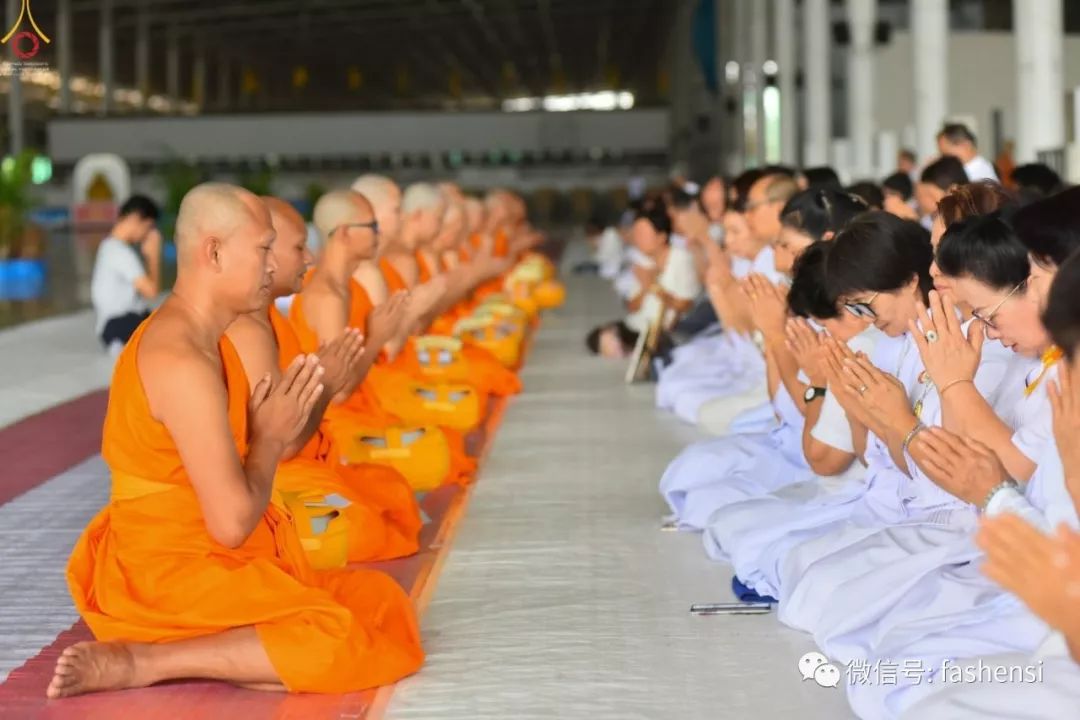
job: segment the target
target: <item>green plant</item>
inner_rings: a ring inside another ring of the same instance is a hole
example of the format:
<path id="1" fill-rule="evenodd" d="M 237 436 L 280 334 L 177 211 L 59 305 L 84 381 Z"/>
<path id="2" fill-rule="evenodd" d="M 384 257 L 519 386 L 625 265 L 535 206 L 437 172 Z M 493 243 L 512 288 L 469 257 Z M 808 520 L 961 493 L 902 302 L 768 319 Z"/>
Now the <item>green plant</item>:
<path id="1" fill-rule="evenodd" d="M 193 188 L 205 180 L 203 171 L 195 164 L 174 155 L 162 168 L 160 176 L 166 192 L 165 209 L 161 230 L 166 241 L 171 241 L 175 228 L 175 219 L 180 207 L 183 197 Z"/>
<path id="2" fill-rule="evenodd" d="M 273 194 L 272 189 L 274 177 L 274 171 L 268 167 L 263 167 L 254 169 L 247 169 L 240 173 L 238 177 L 238 185 L 259 196 L 267 196 Z"/>
<path id="3" fill-rule="evenodd" d="M 27 149 L 15 156 L 7 156 L 0 163 L 0 259 L 21 256 L 23 240 L 28 228 L 27 216 L 32 205 L 32 165 L 37 152 Z"/>
<path id="4" fill-rule="evenodd" d="M 313 219 L 314 208 L 318 201 L 327 192 L 326 187 L 318 183 L 309 183 L 305 190 L 305 220 L 310 223 Z"/>

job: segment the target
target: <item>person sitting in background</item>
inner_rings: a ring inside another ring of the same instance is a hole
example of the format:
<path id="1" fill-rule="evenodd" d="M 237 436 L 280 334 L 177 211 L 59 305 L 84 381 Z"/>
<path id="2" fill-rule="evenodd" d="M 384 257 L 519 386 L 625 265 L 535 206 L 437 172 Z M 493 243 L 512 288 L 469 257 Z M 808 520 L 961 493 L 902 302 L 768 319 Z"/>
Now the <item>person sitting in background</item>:
<path id="1" fill-rule="evenodd" d="M 912 179 L 915 177 L 917 168 L 917 158 L 915 152 L 909 149 L 900 149 L 897 154 L 897 174 L 902 174 Z"/>
<path id="2" fill-rule="evenodd" d="M 883 201 L 882 209 L 903 219 L 917 220 L 918 216 L 913 206 L 914 185 L 909 175 L 902 172 L 897 172 L 884 179 L 882 183 Z"/>
<path id="3" fill-rule="evenodd" d="M 91 280 L 91 299 L 96 315 L 96 332 L 107 349 L 117 355 L 136 329 L 150 315 L 150 302 L 160 293 L 160 263 L 162 247 L 162 237 L 156 226 L 160 208 L 150 199 L 141 195 L 133 195 L 120 208 L 118 220 L 99 246 Z"/>
<path id="4" fill-rule="evenodd" d="M 928 229 L 932 223 L 933 216 L 941 199 L 953 188 L 968 183 L 969 179 L 960 160 L 954 157 L 947 155 L 933 162 L 924 169 L 915 188 L 915 197 L 922 224 Z"/>
<path id="5" fill-rule="evenodd" d="M 575 272 L 585 272 L 585 266 L 589 266 L 597 274 L 601 277 L 610 280 L 615 278 L 622 269 L 626 254 L 623 239 L 616 228 L 598 214 L 585 224 L 586 238 L 593 252 L 592 260 L 575 268 Z"/>
<path id="6" fill-rule="evenodd" d="M 1064 189 L 1064 185 L 1058 173 L 1043 163 L 1031 163 L 1018 166 L 1013 169 L 1009 177 L 1011 186 L 1016 190 L 1020 197 L 1020 202 L 1025 205 L 1057 193 Z"/>
<path id="7" fill-rule="evenodd" d="M 633 350 L 633 342 L 625 342 L 631 338 L 636 342 L 637 336 L 659 320 L 664 325 L 671 316 L 686 311 L 702 288 L 692 254 L 688 250 L 670 245 L 671 221 L 664 207 L 655 207 L 638 215 L 631 229 L 631 240 L 636 249 L 655 263 L 653 268 L 634 265 L 634 271 L 640 289 L 627 303 L 629 313 L 624 320 L 602 325 L 591 331 L 586 340 L 591 352 L 609 357 L 624 357 Z"/>
<path id="8" fill-rule="evenodd" d="M 728 188 L 725 179 L 720 176 L 714 176 L 703 185 L 700 194 L 700 201 L 702 209 L 709 221 L 710 235 L 715 242 L 722 242 L 723 236 L 722 222 L 727 209 Z"/>
<path id="9" fill-rule="evenodd" d="M 978 153 L 976 137 L 968 127 L 961 123 L 948 123 L 938 132 L 937 141 L 939 150 L 942 155 L 955 157 L 961 161 L 969 180 L 973 181 L 985 179 L 999 181 L 998 174 L 993 165 Z"/>
<path id="10" fill-rule="evenodd" d="M 854 183 L 845 189 L 847 193 L 857 196 L 863 200 L 871 210 L 879 210 L 884 209 L 885 196 L 882 188 L 874 182 L 867 180 Z"/>

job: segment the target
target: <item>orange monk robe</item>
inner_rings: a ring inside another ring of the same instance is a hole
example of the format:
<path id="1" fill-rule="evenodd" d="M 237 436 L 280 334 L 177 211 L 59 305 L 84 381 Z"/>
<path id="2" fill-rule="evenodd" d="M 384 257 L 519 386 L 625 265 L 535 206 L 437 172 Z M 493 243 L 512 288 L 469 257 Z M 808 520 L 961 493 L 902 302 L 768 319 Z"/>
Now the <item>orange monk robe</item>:
<path id="1" fill-rule="evenodd" d="M 444 376 L 448 382 L 461 382 L 471 386 L 482 395 L 485 408 L 487 396 L 505 397 L 521 393 L 522 383 L 516 374 L 502 365 L 489 351 L 474 345 L 464 344 L 458 364 Z M 388 365 L 419 379 L 441 379 L 429 373 L 424 372 L 414 344 L 411 340 L 396 359 Z M 391 264 L 384 259 L 380 265 L 388 286 L 406 288 L 405 281 Z M 420 268 L 420 282 L 427 282 L 432 276 L 423 257 L 418 254 L 417 258 Z M 433 326 L 428 333 L 434 335 L 452 335 L 452 331 L 440 332 Z"/>
<path id="2" fill-rule="evenodd" d="M 280 464 L 275 475 L 275 488 L 283 492 L 306 494 L 339 495 L 349 501 L 349 505 L 340 510 L 348 520 L 348 561 L 355 562 L 396 558 L 414 554 L 419 548 L 419 533 L 423 523 L 412 488 L 401 474 L 389 467 L 375 464 L 343 465 L 332 435 L 320 428 L 296 456 Z M 302 351 L 299 340 L 287 319 L 271 304 L 269 316 L 277 342 L 279 365 L 284 371 Z"/>
<path id="3" fill-rule="evenodd" d="M 91 522 L 74 547 L 66 572 L 74 604 L 99 641 L 162 642 L 210 635 L 238 627 L 253 626 L 284 686 L 294 692 L 344 693 L 389 684 L 415 672 L 423 662 L 418 626 L 410 600 L 392 578 L 372 570 L 312 570 L 290 517 L 278 502 L 270 503 L 257 527 L 240 547 L 231 550 L 211 539 L 196 494 L 167 428 L 152 417 L 137 368 L 137 353 L 142 335 L 153 319 L 139 327 L 119 358 L 113 375 L 101 452 L 112 473 L 112 500 Z M 234 442 L 241 459 L 247 452 L 249 386 L 242 363 L 227 337 L 219 345 L 228 394 L 228 414 Z"/>
<path id="4" fill-rule="evenodd" d="M 476 289 L 473 296 L 477 300 L 482 300 L 491 295 L 503 293 L 504 277 L 498 277 L 486 282 Z M 510 255 L 509 240 L 505 232 L 499 230 L 494 234 L 493 241 L 492 255 L 497 258 L 506 258 Z M 470 242 L 475 250 L 479 250 L 482 245 L 481 235 L 475 234 L 470 237 Z"/>
<path id="5" fill-rule="evenodd" d="M 354 443 L 370 429 L 401 428 L 402 420 L 380 403 L 374 387 L 375 378 L 370 371 L 368 376 L 345 402 L 338 404 L 332 403 L 326 412 L 325 417 L 331 433 L 340 445 L 347 447 Z M 450 457 L 436 459 L 447 464 L 446 482 L 465 484 L 470 482 L 476 470 L 476 462 L 467 455 L 463 436 L 457 432 L 446 428 L 426 427 L 425 432 L 438 435 L 445 439 Z M 368 313 L 374 308 L 366 291 L 355 279 L 350 279 L 350 304 L 347 325 L 366 333 Z M 306 319 L 301 293 L 293 298 L 289 319 L 304 352 L 315 352 L 320 342 Z M 416 479 L 405 473 L 407 479 L 413 484 Z M 377 365 L 371 369 L 378 376 Z"/>

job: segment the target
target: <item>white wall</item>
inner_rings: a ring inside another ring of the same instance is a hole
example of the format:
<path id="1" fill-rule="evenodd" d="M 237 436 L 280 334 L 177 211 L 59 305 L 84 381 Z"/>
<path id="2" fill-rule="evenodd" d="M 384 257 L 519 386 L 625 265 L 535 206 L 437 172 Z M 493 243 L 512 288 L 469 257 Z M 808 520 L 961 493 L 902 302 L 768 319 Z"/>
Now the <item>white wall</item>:
<path id="1" fill-rule="evenodd" d="M 603 112 L 538 113 L 348 113 L 264 114 L 178 118 L 57 119 L 49 122 L 49 151 L 55 162 L 72 162 L 89 153 L 114 152 L 129 160 L 161 158 L 171 153 L 190 158 L 210 157 L 239 158 L 271 155 L 313 157 L 386 153 L 508 150 L 533 151 L 600 148 L 627 151 L 666 151 L 668 140 L 668 113 L 664 109 Z"/>
<path id="2" fill-rule="evenodd" d="M 1003 110 L 1004 139 L 1013 139 L 1016 128 L 1015 106 L 1017 102 L 1015 45 L 1012 33 L 951 33 L 949 47 L 949 116 L 971 116 L 978 127 L 974 129 L 986 154 L 992 153 L 992 113 L 995 108 Z M 913 123 L 913 85 L 911 36 L 906 32 L 894 32 L 890 45 L 878 49 L 877 90 L 875 119 L 877 130 L 896 131 L 901 138 L 905 127 Z M 1064 46 L 1064 71 L 1066 90 L 1080 85 L 1080 37 L 1066 36 Z"/>

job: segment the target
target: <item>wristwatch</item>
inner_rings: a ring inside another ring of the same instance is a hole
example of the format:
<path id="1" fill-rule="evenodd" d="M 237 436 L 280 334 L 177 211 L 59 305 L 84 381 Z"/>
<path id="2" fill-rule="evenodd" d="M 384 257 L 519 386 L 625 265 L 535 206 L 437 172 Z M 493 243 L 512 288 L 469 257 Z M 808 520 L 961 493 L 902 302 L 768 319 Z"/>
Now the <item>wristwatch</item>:
<path id="1" fill-rule="evenodd" d="M 820 397 L 824 397 L 826 393 L 826 387 L 817 387 L 811 386 L 806 389 L 803 397 L 805 402 L 808 403 Z"/>

